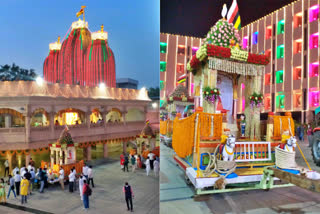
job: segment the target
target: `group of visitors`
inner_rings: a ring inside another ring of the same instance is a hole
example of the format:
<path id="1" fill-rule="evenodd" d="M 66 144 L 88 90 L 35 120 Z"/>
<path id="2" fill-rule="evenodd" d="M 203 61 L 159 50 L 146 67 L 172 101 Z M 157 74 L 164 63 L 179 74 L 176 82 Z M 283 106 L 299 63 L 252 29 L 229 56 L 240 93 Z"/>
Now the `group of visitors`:
<path id="1" fill-rule="evenodd" d="M 306 132 L 308 140 L 309 146 L 310 148 L 312 145 L 312 140 L 313 130 L 311 126 L 311 124 L 305 125 L 306 124 L 302 124 L 297 127 L 296 134 L 299 140 L 303 142 L 304 142 L 304 136 L 305 132 Z"/>
<path id="2" fill-rule="evenodd" d="M 10 196 L 10 195 L 12 191 L 15 199 L 16 197 L 21 195 L 21 204 L 27 203 L 27 196 L 32 194 L 36 177 L 35 169 L 33 160 L 31 158 L 27 167 L 22 166 L 20 170 L 17 166 L 13 169 L 12 174 L 9 174 L 9 163 L 7 159 L 4 164 L 5 168 L 5 172 L 4 177 L 8 177 L 8 179 L 5 183 L 5 179 L 3 178 L 0 179 L 0 202 L 5 203 L 6 203 L 6 198 L 7 200 Z M 9 187 L 8 193 L 6 196 L 5 188 L 6 184 L 6 182 Z"/>
<path id="3" fill-rule="evenodd" d="M 150 152 L 145 160 L 140 154 L 133 155 L 124 153 L 123 152 L 120 156 L 120 164 L 121 168 L 125 173 L 125 171 L 129 172 L 129 163 L 131 163 L 132 172 L 135 172 L 136 169 L 141 169 L 145 168 L 147 176 L 149 176 L 150 172 L 150 170 L 153 170 L 155 176 L 158 176 L 159 172 L 159 157 L 157 157 L 154 153 Z"/>
<path id="4" fill-rule="evenodd" d="M 84 209 L 87 210 L 89 209 L 89 197 L 92 193 L 92 191 L 90 187 L 90 182 L 92 186 L 93 189 L 94 187 L 93 174 L 92 166 L 87 166 L 89 165 L 85 164 L 82 169 L 82 172 L 78 177 L 77 175 L 75 167 L 72 168 L 68 177 L 69 179 L 69 192 L 71 193 L 75 191 L 76 191 L 76 186 L 77 176 L 78 178 L 79 184 L 79 188 L 80 198 L 83 202 L 84 206 Z M 59 173 L 60 175 L 60 179 L 64 178 L 64 172 L 62 168 L 61 168 Z M 61 188 L 64 189 L 64 185 L 62 185 L 63 181 L 60 180 Z"/>

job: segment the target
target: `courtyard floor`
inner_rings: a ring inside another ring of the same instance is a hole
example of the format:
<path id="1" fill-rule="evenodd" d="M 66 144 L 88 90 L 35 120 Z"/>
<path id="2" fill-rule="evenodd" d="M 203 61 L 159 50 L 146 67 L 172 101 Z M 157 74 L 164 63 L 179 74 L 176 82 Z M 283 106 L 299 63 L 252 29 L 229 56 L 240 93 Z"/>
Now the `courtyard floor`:
<path id="1" fill-rule="evenodd" d="M 119 160 L 107 159 L 104 163 L 100 163 L 96 166 L 93 167 L 94 171 L 94 179 L 95 187 L 90 198 L 90 208 L 88 212 L 84 211 L 82 202 L 80 199 L 79 191 L 77 185 L 77 191 L 73 193 L 69 193 L 67 184 L 64 191 L 61 190 L 59 185 L 50 186 L 46 189 L 44 195 L 37 192 L 28 197 L 28 202 L 26 206 L 21 206 L 20 199 L 14 199 L 12 193 L 10 197 L 7 201 L 7 205 L 0 205 L 0 214 L 23 213 L 36 213 L 43 214 L 47 213 L 68 214 L 84 213 L 101 214 L 108 213 L 112 214 L 123 213 L 128 213 L 122 189 L 123 186 L 126 181 L 131 185 L 135 196 L 133 200 L 134 213 L 145 214 L 159 214 L 159 177 L 154 177 L 153 172 L 147 177 L 144 170 L 138 170 L 134 173 L 130 172 L 123 172 L 120 168 Z"/>

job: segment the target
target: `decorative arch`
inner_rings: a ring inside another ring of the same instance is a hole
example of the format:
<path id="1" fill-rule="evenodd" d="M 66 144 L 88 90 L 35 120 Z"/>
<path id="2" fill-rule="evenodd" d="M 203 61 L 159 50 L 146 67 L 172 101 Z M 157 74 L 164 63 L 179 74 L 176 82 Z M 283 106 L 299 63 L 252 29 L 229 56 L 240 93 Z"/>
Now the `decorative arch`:
<path id="1" fill-rule="evenodd" d="M 123 119 L 122 114 L 120 110 L 116 108 L 113 108 L 107 113 L 106 118 L 105 117 L 107 123 L 110 122 L 114 123 L 115 122 L 123 122 Z"/>
<path id="2" fill-rule="evenodd" d="M 92 111 L 91 115 L 90 116 L 90 122 L 93 123 L 98 123 L 100 119 L 101 121 L 102 117 L 100 110 L 98 108 L 94 108 Z"/>
<path id="3" fill-rule="evenodd" d="M 38 108 L 34 110 L 31 115 L 31 120 L 30 122 L 31 126 L 35 127 L 40 126 L 49 126 L 50 120 L 50 118 L 48 112 L 43 108 Z"/>
<path id="4" fill-rule="evenodd" d="M 61 110 L 54 116 L 55 125 L 76 125 L 80 124 L 85 123 L 85 112 L 79 109 L 73 108 L 69 108 Z"/>
<path id="5" fill-rule="evenodd" d="M 125 114 L 126 120 L 127 122 L 132 121 L 145 121 L 145 115 L 144 111 L 140 110 L 142 109 L 134 108 L 130 108 L 132 109 L 129 109 L 126 115 Z"/>
<path id="6" fill-rule="evenodd" d="M 0 126 L 1 128 L 10 127 L 24 127 L 25 121 L 25 116 L 21 113 L 13 109 L 7 108 L 0 108 Z M 6 118 L 5 120 L 6 115 L 10 115 L 11 116 L 10 119 L 11 120 L 10 124 L 7 124 L 6 126 Z"/>

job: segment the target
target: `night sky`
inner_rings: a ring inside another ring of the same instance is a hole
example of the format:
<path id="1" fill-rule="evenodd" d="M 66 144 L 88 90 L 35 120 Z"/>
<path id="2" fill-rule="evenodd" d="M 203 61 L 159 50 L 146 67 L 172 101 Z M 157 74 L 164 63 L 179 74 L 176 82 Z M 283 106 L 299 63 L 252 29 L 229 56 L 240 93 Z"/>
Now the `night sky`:
<path id="1" fill-rule="evenodd" d="M 232 3 L 232 0 L 160 0 L 160 32 L 167 33 L 200 37 L 204 37 L 210 29 L 221 17 L 222 6 L 226 2 L 228 11 Z M 242 27 L 294 1 L 295 0 L 237 0 L 239 10 L 241 19 L 241 25 Z"/>
<path id="2" fill-rule="evenodd" d="M 159 45 L 160 35 L 160 5 L 159 0 L 141 0 L 137 1 L 127 0 L 122 1 L 106 0 L 60 0 L 52 1 L 34 0 L 30 1 L 14 0 L 2 0 L 1 5 L 0 19 L 1 27 L 0 39 L 1 43 L 0 54 L 0 65 L 16 63 L 19 67 L 26 69 L 35 69 L 36 73 L 41 76 L 43 75 L 43 63 L 49 52 L 49 43 L 55 42 L 58 36 L 64 37 L 72 23 L 78 20 L 76 14 L 80 9 L 82 5 L 86 5 L 85 14 L 85 18 L 89 25 L 89 30 L 92 32 L 100 30 L 101 24 L 104 24 L 104 30 L 108 32 L 109 44 L 115 55 L 116 67 L 116 78 L 131 78 L 139 81 L 139 88 L 144 87 L 157 87 L 159 84 L 159 65 L 160 49 Z"/>

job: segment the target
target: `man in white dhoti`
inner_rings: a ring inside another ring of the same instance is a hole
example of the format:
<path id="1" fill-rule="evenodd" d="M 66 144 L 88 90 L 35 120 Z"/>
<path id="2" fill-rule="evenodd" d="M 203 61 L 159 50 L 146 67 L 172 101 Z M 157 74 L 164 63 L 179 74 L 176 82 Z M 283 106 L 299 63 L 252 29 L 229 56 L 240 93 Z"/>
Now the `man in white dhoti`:
<path id="1" fill-rule="evenodd" d="M 148 156 L 145 163 L 146 167 L 146 172 L 147 176 L 149 176 L 150 168 L 150 161 Z"/>
<path id="2" fill-rule="evenodd" d="M 154 163 L 154 175 L 157 176 L 158 176 L 159 170 L 159 161 L 156 159 L 155 158 L 153 165 Z"/>

